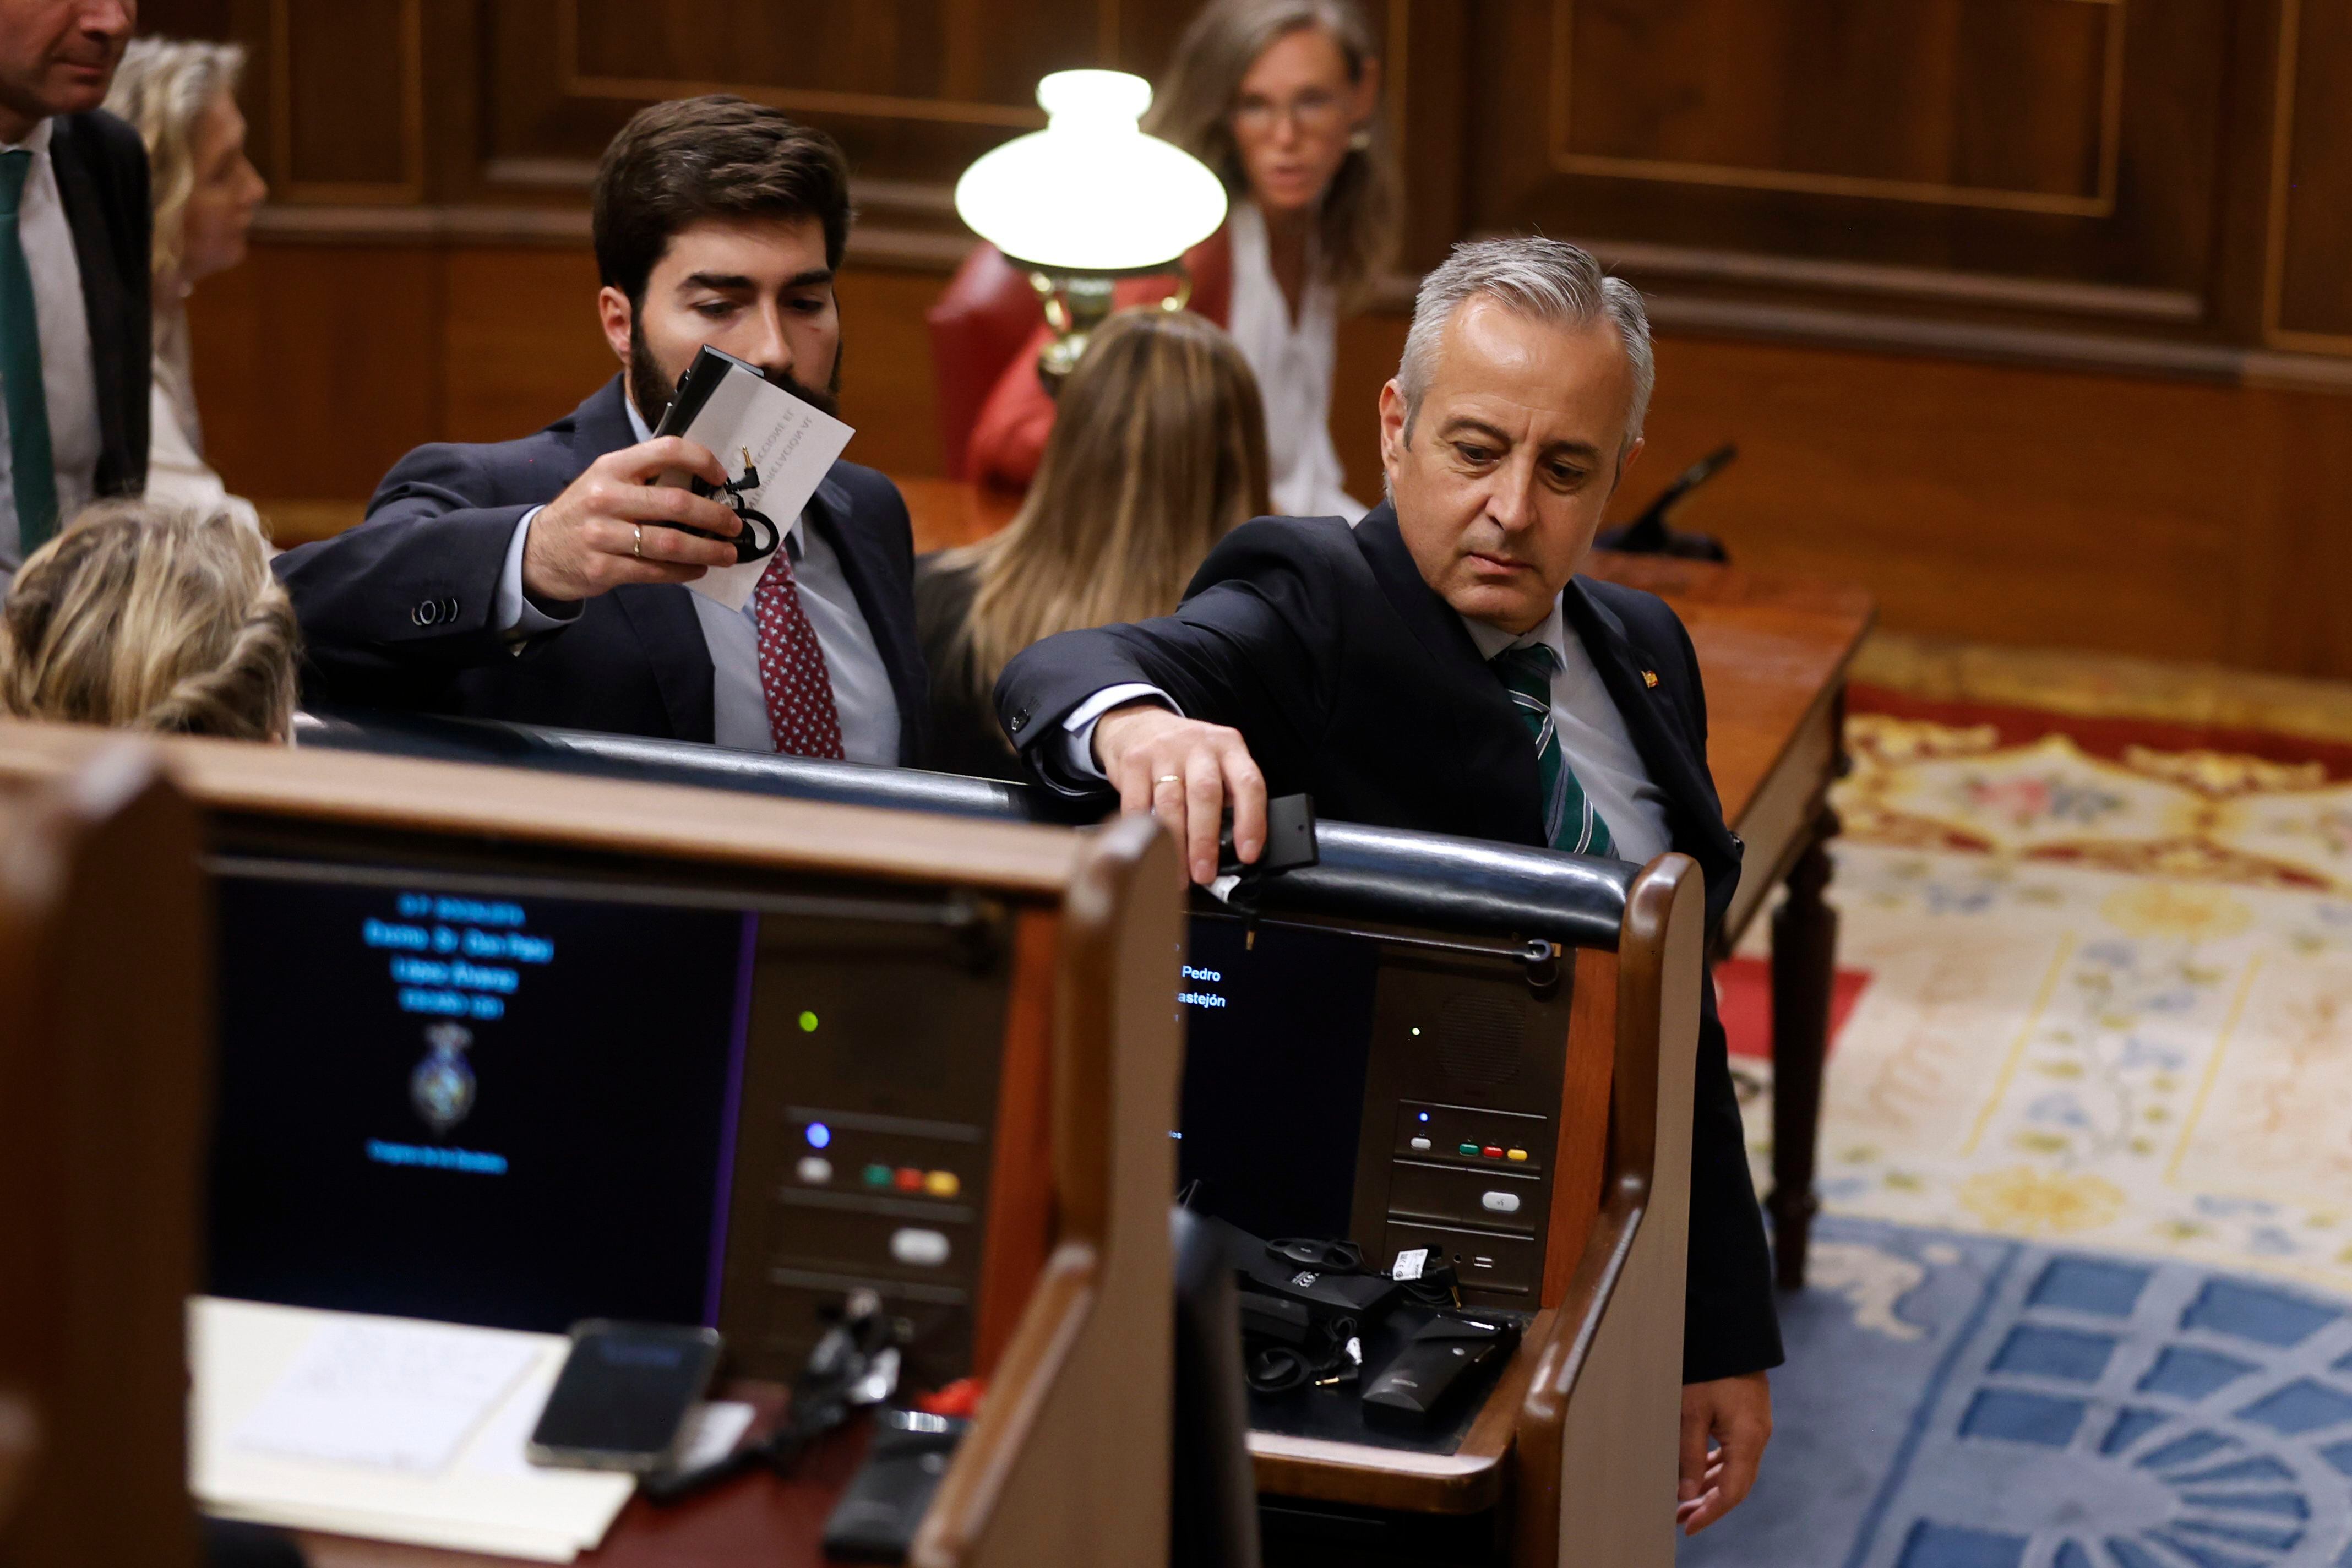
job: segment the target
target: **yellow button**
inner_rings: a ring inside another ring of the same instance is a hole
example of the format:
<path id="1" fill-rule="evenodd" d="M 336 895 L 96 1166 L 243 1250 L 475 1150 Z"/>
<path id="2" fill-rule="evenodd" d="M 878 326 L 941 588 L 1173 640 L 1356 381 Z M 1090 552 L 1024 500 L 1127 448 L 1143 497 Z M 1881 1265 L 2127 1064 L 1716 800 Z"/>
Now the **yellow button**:
<path id="1" fill-rule="evenodd" d="M 1525 1162 L 1528 1157 L 1527 1151 L 1519 1148 L 1511 1148 L 1507 1151 L 1506 1157 L 1508 1161 L 1518 1162 Z"/>
<path id="2" fill-rule="evenodd" d="M 935 1170 L 929 1173 L 925 1182 L 925 1189 L 932 1195 L 943 1198 L 954 1198 L 960 1191 L 960 1179 L 954 1173 L 942 1170 Z"/>

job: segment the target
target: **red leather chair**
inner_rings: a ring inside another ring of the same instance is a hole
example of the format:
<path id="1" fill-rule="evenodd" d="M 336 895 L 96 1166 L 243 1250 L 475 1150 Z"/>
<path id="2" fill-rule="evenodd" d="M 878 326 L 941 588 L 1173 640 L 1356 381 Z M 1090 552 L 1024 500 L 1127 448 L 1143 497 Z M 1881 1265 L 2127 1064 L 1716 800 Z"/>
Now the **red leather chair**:
<path id="1" fill-rule="evenodd" d="M 971 479 L 970 439 L 983 405 L 1007 366 L 1044 321 L 1043 306 L 1024 272 L 1007 261 L 993 246 L 978 244 L 958 269 L 944 293 L 926 315 L 931 341 L 942 451 L 948 476 L 962 480 Z"/>
<path id="2" fill-rule="evenodd" d="M 975 431 L 992 393 L 1017 354 L 1037 352 L 1044 309 L 1025 273 L 984 242 L 970 252 L 938 302 L 928 311 L 943 458 L 949 477 L 969 480 L 980 477 L 972 448 Z M 1222 326 L 1231 319 L 1232 266 L 1229 244 L 1222 229 L 1186 253 L 1181 265 L 1190 280 L 1190 309 Z M 996 433 L 1000 440 L 1016 426 L 1020 434 L 1010 443 L 1024 455 L 1018 460 L 999 455 L 1015 471 L 1033 467 L 1050 417 L 1040 393 L 1034 421 L 1020 417 Z M 1178 286 L 1173 268 L 1170 273 L 1121 280 L 1116 297 L 1121 309 L 1159 299 Z M 1027 479 L 997 474 L 996 482 L 1022 488 Z"/>

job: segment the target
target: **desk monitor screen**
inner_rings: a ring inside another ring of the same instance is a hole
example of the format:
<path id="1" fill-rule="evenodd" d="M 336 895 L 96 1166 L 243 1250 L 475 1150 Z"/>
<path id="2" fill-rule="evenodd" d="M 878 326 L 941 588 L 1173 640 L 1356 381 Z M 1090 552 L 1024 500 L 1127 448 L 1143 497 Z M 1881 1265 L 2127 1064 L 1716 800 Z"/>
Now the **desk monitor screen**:
<path id="1" fill-rule="evenodd" d="M 226 1296 L 557 1332 L 584 1316 L 698 1324 L 715 1321 L 755 917 L 740 910 L 451 890 L 426 873 L 392 874 L 294 862 L 224 865 L 217 881 L 221 1068 L 214 1164 L 210 1289 Z"/>
<path id="2" fill-rule="evenodd" d="M 551 1331 L 589 1317 L 719 1326 L 744 1375 L 790 1378 L 846 1291 L 872 1289 L 910 1327 L 906 1369 L 926 1387 L 963 1374 L 1019 1299 L 989 1295 L 999 1081 L 1011 1020 L 1014 915 L 1000 902 L 951 889 L 723 877 L 676 884 L 641 880 L 645 868 L 462 872 L 277 856 L 215 859 L 221 1062 L 214 1163 L 210 1289 L 228 1297 Z M 1024 1147 L 1007 1259 L 1045 1252 L 1044 1153 Z"/>
<path id="3" fill-rule="evenodd" d="M 1424 1248 L 1455 1265 L 1468 1301 L 1531 1310 L 1544 1273 L 1570 1010 L 1569 964 L 1528 968 L 1511 943 L 1263 920 L 1251 944 L 1234 917 L 1204 913 L 1194 915 L 1179 993 L 1188 1033 L 1179 1152 L 1180 1187 L 1190 1205 L 1263 1237 L 1353 1238 L 1382 1268 L 1401 1250 Z"/>

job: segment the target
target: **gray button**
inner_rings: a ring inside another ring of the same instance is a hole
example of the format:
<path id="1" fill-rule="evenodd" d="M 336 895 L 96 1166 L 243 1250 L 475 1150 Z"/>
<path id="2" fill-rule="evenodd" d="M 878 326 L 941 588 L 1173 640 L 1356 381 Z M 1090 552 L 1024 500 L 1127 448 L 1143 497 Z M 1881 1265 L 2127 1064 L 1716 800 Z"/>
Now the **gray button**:
<path id="1" fill-rule="evenodd" d="M 906 1227 L 895 1232 L 890 1240 L 891 1256 L 898 1262 L 914 1267 L 937 1267 L 947 1263 L 950 1254 L 950 1245 L 946 1235 L 937 1230 Z"/>
<path id="2" fill-rule="evenodd" d="M 1517 1212 L 1520 1207 L 1520 1197 L 1517 1194 L 1502 1191 L 1488 1191 L 1482 1194 L 1482 1206 L 1488 1211 L 1506 1214 Z"/>
<path id="3" fill-rule="evenodd" d="M 1424 1136 L 1415 1136 L 1410 1140 L 1410 1147 L 1416 1152 L 1429 1152 L 1433 1147 L 1432 1141 Z"/>

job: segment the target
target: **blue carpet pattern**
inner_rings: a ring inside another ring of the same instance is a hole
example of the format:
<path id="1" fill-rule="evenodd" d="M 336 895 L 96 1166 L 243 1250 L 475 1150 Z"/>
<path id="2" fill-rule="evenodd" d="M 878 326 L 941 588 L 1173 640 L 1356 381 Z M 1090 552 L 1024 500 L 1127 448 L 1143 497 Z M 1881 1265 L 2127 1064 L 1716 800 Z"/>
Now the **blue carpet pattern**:
<path id="1" fill-rule="evenodd" d="M 1758 1488 L 1743 1510 L 1680 1549 L 1681 1568 L 2352 1568 L 2352 1302 L 2177 1263 L 2085 1255 L 2042 1246 L 1848 1219 L 1821 1222 L 1812 1289 L 1783 1303 L 1790 1362 L 1775 1378 L 1778 1432 Z"/>

